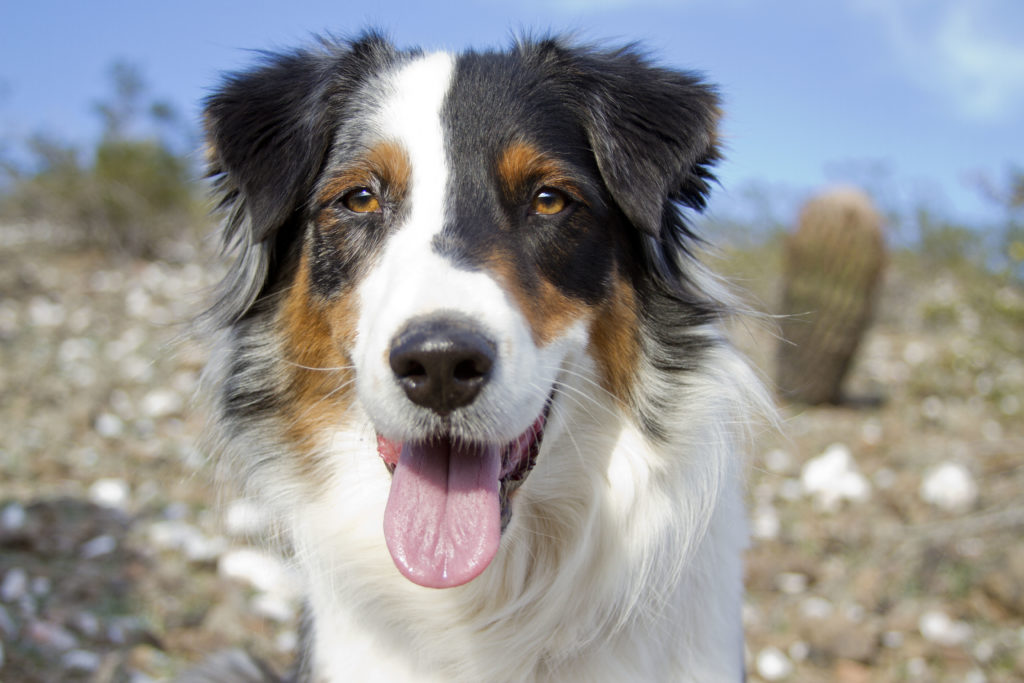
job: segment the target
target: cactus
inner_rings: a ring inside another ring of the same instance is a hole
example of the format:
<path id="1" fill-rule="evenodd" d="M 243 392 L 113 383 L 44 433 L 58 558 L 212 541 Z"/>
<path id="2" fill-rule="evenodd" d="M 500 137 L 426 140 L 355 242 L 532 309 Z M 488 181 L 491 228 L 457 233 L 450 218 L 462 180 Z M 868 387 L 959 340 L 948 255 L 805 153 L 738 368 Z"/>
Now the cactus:
<path id="1" fill-rule="evenodd" d="M 881 217 L 863 191 L 842 187 L 809 200 L 801 212 L 798 228 L 787 240 L 784 259 L 781 339 L 778 356 L 777 381 L 781 394 L 788 399 L 808 404 L 837 403 L 842 400 L 841 384 L 868 325 L 886 259 Z"/>

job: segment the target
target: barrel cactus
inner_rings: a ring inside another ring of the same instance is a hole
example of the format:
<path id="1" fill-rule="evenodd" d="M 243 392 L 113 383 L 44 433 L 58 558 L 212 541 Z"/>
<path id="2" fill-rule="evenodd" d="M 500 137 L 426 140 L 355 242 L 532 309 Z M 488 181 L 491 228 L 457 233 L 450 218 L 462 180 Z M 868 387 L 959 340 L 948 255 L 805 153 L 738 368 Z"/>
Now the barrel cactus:
<path id="1" fill-rule="evenodd" d="M 796 232 L 789 237 L 785 246 L 781 319 L 782 336 L 778 356 L 777 381 L 781 395 L 791 400 L 808 404 L 835 403 L 842 401 L 841 385 L 869 323 L 886 259 L 881 216 L 865 193 L 851 188 L 840 188 L 822 194 L 810 200 L 802 210 Z"/>

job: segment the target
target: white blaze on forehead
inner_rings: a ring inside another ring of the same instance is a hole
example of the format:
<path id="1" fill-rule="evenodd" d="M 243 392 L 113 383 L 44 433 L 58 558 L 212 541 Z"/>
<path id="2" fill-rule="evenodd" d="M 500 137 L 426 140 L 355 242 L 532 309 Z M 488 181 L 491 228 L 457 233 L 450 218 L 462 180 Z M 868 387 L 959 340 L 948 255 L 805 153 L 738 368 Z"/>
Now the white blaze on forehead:
<path id="1" fill-rule="evenodd" d="M 522 433 L 540 414 L 565 351 L 554 343 L 540 350 L 533 345 L 528 323 L 508 294 L 487 271 L 460 267 L 433 249 L 433 241 L 449 221 L 447 195 L 452 170 L 448 162 L 443 107 L 451 87 L 455 61 L 450 54 L 436 53 L 413 59 L 378 83 L 382 97 L 369 125 L 374 135 L 403 147 L 411 167 L 410 184 L 402 213 L 402 219 L 358 287 L 360 317 L 353 356 L 360 400 L 376 429 L 392 440 L 416 438 L 417 411 L 423 410 L 410 402 L 396 382 L 388 362 L 391 342 L 413 318 L 445 312 L 473 320 L 496 344 L 499 357 L 487 386 L 471 407 L 490 440 L 505 443 Z"/>
<path id="2" fill-rule="evenodd" d="M 376 126 L 385 140 L 395 140 L 403 146 L 408 155 L 412 170 L 409 203 L 413 208 L 418 237 L 427 239 L 443 225 L 444 198 L 447 179 L 445 144 L 440 110 L 450 87 L 455 60 L 451 54 L 438 52 L 424 56 L 402 67 L 388 82 L 389 93 L 383 103 Z"/>

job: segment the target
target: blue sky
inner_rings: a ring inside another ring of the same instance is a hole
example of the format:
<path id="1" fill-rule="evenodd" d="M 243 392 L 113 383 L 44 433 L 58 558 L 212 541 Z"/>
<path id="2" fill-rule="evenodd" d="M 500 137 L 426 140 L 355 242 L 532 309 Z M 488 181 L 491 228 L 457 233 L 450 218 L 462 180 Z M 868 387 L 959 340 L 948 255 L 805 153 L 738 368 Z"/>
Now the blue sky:
<path id="1" fill-rule="evenodd" d="M 109 66 L 119 58 L 138 64 L 153 94 L 171 101 L 185 116 L 196 118 L 200 102 L 221 73 L 253 62 L 253 49 L 286 48 L 305 42 L 316 33 L 352 34 L 367 26 L 380 27 L 400 45 L 450 49 L 505 45 L 516 31 L 574 31 L 587 41 L 641 41 L 663 64 L 701 70 L 720 87 L 725 100 L 727 160 L 720 169 L 721 186 L 711 211 L 724 214 L 748 201 L 751 186 L 777 206 L 789 207 L 818 188 L 844 180 L 868 184 L 888 202 L 905 208 L 921 200 L 950 217 L 984 224 L 998 215 L 973 184 L 979 175 L 1002 181 L 1011 166 L 1024 167 L 1024 3 L 1019 0 L 790 0 L 522 0 L 512 3 L 483 0 L 360 2 L 312 0 L 276 3 L 181 0 L 163 2 L 4 0 L 0 15 L 0 143 L 10 148 L 27 135 L 39 131 L 81 144 L 94 138 L 100 127 L 91 105 L 109 92 Z"/>

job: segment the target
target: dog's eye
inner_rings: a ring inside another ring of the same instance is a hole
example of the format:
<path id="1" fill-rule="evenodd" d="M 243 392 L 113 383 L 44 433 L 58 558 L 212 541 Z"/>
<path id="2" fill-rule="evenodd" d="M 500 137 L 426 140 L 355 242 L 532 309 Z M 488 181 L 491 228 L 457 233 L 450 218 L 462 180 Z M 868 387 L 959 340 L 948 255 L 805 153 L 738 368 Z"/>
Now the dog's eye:
<path id="1" fill-rule="evenodd" d="M 570 201 L 568 196 L 561 191 L 550 187 L 542 187 L 534 196 L 531 203 L 531 213 L 535 214 L 548 216 L 560 213 L 568 207 Z"/>
<path id="2" fill-rule="evenodd" d="M 348 209 L 356 213 L 376 213 L 381 211 L 380 202 L 378 198 L 371 190 L 362 187 L 351 190 L 342 197 L 342 204 Z"/>

